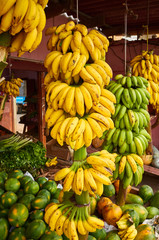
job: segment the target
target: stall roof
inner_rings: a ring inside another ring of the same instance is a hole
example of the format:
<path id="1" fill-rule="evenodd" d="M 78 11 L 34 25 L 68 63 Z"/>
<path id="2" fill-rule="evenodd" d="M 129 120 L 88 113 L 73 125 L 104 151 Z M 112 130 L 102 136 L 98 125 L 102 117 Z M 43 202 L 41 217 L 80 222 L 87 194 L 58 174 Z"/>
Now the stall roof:
<path id="1" fill-rule="evenodd" d="M 125 5 L 126 1 L 116 0 L 110 0 L 112 1 L 104 0 L 78 0 L 78 15 L 81 23 L 85 24 L 88 27 L 96 27 L 102 28 L 102 32 L 106 34 L 107 36 L 112 35 L 119 35 L 124 33 L 124 15 L 127 9 L 128 23 L 128 34 L 133 35 L 141 35 L 146 33 L 146 28 L 142 26 L 149 25 L 149 33 L 154 34 L 159 33 L 159 0 L 127 0 L 127 5 Z M 55 16 L 66 11 L 69 15 L 73 15 L 76 19 L 77 14 L 76 12 L 77 8 L 76 6 L 77 0 L 50 0 L 48 6 L 47 13 L 47 17 Z"/>

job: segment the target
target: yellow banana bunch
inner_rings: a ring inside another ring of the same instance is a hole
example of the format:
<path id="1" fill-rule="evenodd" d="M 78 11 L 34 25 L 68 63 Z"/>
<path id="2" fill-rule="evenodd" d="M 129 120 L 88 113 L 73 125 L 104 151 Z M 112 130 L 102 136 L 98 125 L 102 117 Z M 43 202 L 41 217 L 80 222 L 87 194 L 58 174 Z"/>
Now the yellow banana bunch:
<path id="1" fill-rule="evenodd" d="M 118 228 L 119 232 L 118 230 L 118 235 L 119 235 L 121 239 L 126 240 L 131 240 L 135 239 L 136 235 L 137 235 L 137 231 L 135 227 L 135 223 L 132 222 L 132 218 L 131 217 L 128 213 L 124 213 L 121 218 L 120 218 L 116 224 L 117 224 Z"/>
<path id="2" fill-rule="evenodd" d="M 115 168 L 115 156 L 104 150 L 105 151 L 98 152 L 94 155 L 92 154 L 86 158 L 86 162 L 77 162 L 79 161 L 74 162 L 72 166 L 69 168 L 64 168 L 60 170 L 55 174 L 54 179 L 55 181 L 59 181 L 63 180 L 63 192 L 68 191 L 72 189 L 77 195 L 81 195 L 83 190 L 88 190 L 93 196 L 95 193 L 99 193 L 99 191 L 98 187 L 100 182 L 102 189 L 103 189 L 103 184 L 107 185 L 111 184 L 111 182 L 110 178 L 112 177 L 112 173 L 111 173 Z M 102 196 L 103 190 L 100 193 Z"/>
<path id="3" fill-rule="evenodd" d="M 132 67 L 133 74 L 136 76 L 141 76 L 148 80 L 149 82 L 148 90 L 151 96 L 150 101 L 150 102 L 155 110 L 158 111 L 158 106 L 159 100 L 157 104 L 158 96 L 159 77 L 159 56 L 155 54 L 153 54 L 153 51 L 143 51 L 142 55 L 139 55 L 132 59 L 130 63 Z"/>
<path id="4" fill-rule="evenodd" d="M 62 147 L 65 141 L 67 143 L 66 144 L 71 146 L 71 148 L 76 150 L 80 148 L 85 145 L 86 147 L 90 146 L 92 141 L 96 136 L 101 137 L 103 134 L 103 132 L 111 127 L 113 128 L 112 121 L 110 117 L 103 116 L 102 114 L 96 112 L 92 113 L 86 117 L 80 118 L 73 116 L 72 112 L 69 113 L 71 114 L 66 114 L 63 109 L 59 109 L 55 110 L 54 109 L 51 105 L 52 105 L 49 101 L 48 103 L 48 107 L 46 111 L 45 118 L 46 123 L 47 121 L 47 126 L 48 128 L 52 128 L 50 134 L 52 138 L 56 139 L 58 143 L 59 143 Z"/>
<path id="5" fill-rule="evenodd" d="M 1 22 L 0 23 L 0 33 L 4 32 L 9 31 L 12 36 L 17 35 L 12 40 L 11 46 L 10 48 L 10 52 L 18 52 L 18 56 L 20 56 L 26 52 L 31 52 L 37 48 L 41 42 L 42 38 L 42 32 L 46 24 L 46 16 L 44 10 L 45 7 L 48 1 L 49 0 L 39 0 L 41 1 L 27 0 L 22 1 L 20 0 L 11 0 L 7 1 L 2 1 L 0 9 Z"/>
<path id="6" fill-rule="evenodd" d="M 68 23 L 57 26 L 50 28 L 47 29 L 45 34 L 50 36 L 50 40 L 49 38 L 48 42 L 50 46 L 49 49 L 51 50 L 53 46 L 57 48 L 54 50 L 58 50 L 60 43 L 61 41 L 61 47 L 62 53 L 64 54 L 70 51 L 74 52 L 76 51 L 82 54 L 86 55 L 87 61 L 88 59 L 90 54 L 93 61 L 98 60 L 105 60 L 105 55 L 108 50 L 109 42 L 106 36 L 103 35 L 103 34 L 96 30 L 91 30 L 88 34 L 88 30 L 86 26 L 81 24 L 76 24 L 72 21 L 69 21 Z M 63 40 L 62 43 L 61 39 Z M 51 45 L 52 42 L 52 46 Z"/>
<path id="7" fill-rule="evenodd" d="M 19 78 L 16 79 L 12 79 L 8 81 L 7 82 L 4 78 L 0 83 L 0 90 L 1 88 L 3 92 L 9 95 L 11 95 L 15 97 L 15 99 L 18 95 L 19 97 L 19 87 L 21 87 L 21 83 L 24 81 Z"/>
<path id="8" fill-rule="evenodd" d="M 156 111 L 158 114 L 159 110 L 159 87 L 158 83 L 155 82 L 151 80 L 150 82 L 149 80 L 148 90 L 151 96 L 150 100 L 150 104 L 152 104 L 152 106 Z"/>
<path id="9" fill-rule="evenodd" d="M 55 110 L 61 109 L 61 108 L 72 116 L 76 116 L 76 113 L 83 117 L 86 111 L 86 109 L 88 110 L 92 109 L 103 116 L 103 118 L 108 117 L 110 118 L 112 113 L 114 113 L 115 109 L 114 104 L 116 100 L 114 94 L 113 94 L 108 90 L 104 89 L 103 88 L 101 93 L 98 84 L 94 84 L 84 83 L 79 86 L 69 85 L 65 82 L 65 83 L 60 81 L 56 82 L 52 82 L 51 79 L 52 79 L 49 74 L 47 74 L 44 80 L 46 86 L 47 84 L 46 92 L 47 92 L 46 96 L 46 100 L 49 106 L 50 107 L 51 107 Z M 107 128 L 113 128 L 113 123 L 109 118 L 108 120 L 109 122 Z M 71 111 L 74 107 L 76 111 Z M 52 56 L 54 55 L 50 55 L 50 59 Z M 46 62 L 49 62 L 49 58 L 48 56 L 48 61 Z M 101 97 L 97 97 L 101 95 Z M 57 57 L 60 56 L 59 54 Z M 54 70 L 55 72 L 55 67 Z M 95 115 L 97 114 L 92 114 Z"/>
<path id="10" fill-rule="evenodd" d="M 55 230 L 58 235 L 62 236 L 64 233 L 67 238 L 72 239 L 78 240 L 79 239 L 78 234 L 85 235 L 89 233 L 87 232 L 93 232 L 97 230 L 95 229 L 102 229 L 104 225 L 103 221 L 95 217 L 90 216 L 89 213 L 89 207 L 84 205 L 80 207 L 80 208 L 76 206 L 70 201 L 66 200 L 66 203 L 65 200 L 60 204 L 52 203 L 46 206 L 45 211 L 44 218 L 45 222 L 49 225 L 51 231 Z"/>

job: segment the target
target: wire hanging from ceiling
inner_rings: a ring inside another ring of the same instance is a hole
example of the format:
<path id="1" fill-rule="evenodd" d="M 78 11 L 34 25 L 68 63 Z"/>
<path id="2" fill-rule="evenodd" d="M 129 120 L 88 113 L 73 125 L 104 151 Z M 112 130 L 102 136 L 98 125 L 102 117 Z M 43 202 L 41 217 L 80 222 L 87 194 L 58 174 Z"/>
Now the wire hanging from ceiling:
<path id="1" fill-rule="evenodd" d="M 78 0 L 76 0 L 76 21 L 77 25 L 79 21 L 79 9 Z"/>
<path id="2" fill-rule="evenodd" d="M 147 52 L 148 50 L 148 45 L 149 31 L 149 0 L 147 0 L 147 25 L 143 25 L 143 26 L 146 30 L 146 35 L 147 35 L 146 39 L 147 43 Z"/>
<path id="3" fill-rule="evenodd" d="M 124 21 L 125 35 L 125 40 L 124 49 L 125 57 L 124 55 L 125 59 L 125 75 L 127 71 L 127 23 L 128 9 L 127 0 L 126 0 L 124 6 L 125 4 L 125 8 Z"/>

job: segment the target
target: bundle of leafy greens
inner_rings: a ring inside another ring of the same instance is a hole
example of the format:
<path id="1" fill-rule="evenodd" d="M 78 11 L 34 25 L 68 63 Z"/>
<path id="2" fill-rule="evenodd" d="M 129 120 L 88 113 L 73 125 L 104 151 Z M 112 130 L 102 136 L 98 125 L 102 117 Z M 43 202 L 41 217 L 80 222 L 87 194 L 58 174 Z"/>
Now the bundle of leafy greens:
<path id="1" fill-rule="evenodd" d="M 7 142 L 3 147 L 0 141 L 0 171 L 5 170 L 6 172 L 10 172 L 13 170 L 17 169 L 21 169 L 23 172 L 28 171 L 32 173 L 34 172 L 36 173 L 38 169 L 42 168 L 45 164 L 47 160 L 46 155 L 45 157 L 46 151 L 46 150 L 42 143 L 39 141 L 35 143 L 30 141 L 24 143 L 23 139 L 21 143 L 22 144 L 14 145 L 12 141 L 12 146 L 9 147 Z"/>

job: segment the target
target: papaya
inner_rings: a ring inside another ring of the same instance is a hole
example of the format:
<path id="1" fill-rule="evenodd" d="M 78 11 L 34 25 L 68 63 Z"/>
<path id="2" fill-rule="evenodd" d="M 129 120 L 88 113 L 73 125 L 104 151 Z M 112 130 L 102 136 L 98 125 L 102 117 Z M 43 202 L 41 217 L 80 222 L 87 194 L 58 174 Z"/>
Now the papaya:
<path id="1" fill-rule="evenodd" d="M 118 231 L 113 230 L 113 231 L 108 232 L 106 236 L 105 240 L 120 240 L 120 238 L 118 234 Z"/>
<path id="2" fill-rule="evenodd" d="M 139 204 L 143 205 L 143 199 L 139 196 L 135 194 L 131 193 L 128 193 L 126 197 L 126 201 L 124 201 L 128 204 L 136 203 Z"/>
<path id="3" fill-rule="evenodd" d="M 109 184 L 111 185 L 103 185 L 104 189 L 103 190 L 103 196 L 107 197 L 111 197 L 115 195 L 115 188 L 113 184 Z"/>
<path id="4" fill-rule="evenodd" d="M 150 200 L 150 206 L 152 206 L 158 208 L 159 208 L 159 192 L 158 190 Z"/>
<path id="5" fill-rule="evenodd" d="M 154 234 L 154 230 L 152 226 L 148 224 L 140 224 L 137 228 L 137 235 L 135 239 L 136 240 L 155 240 L 156 238 Z"/>
<path id="6" fill-rule="evenodd" d="M 90 235 L 88 235 L 88 240 L 96 240 L 96 238 Z"/>
<path id="7" fill-rule="evenodd" d="M 151 199 L 154 194 L 153 189 L 148 185 L 142 185 L 139 189 L 139 196 L 142 198 L 144 203 L 146 203 Z"/>
<path id="8" fill-rule="evenodd" d="M 89 234 L 99 240 L 105 240 L 106 235 L 106 231 L 103 227 L 103 229 L 96 229 L 96 231 L 94 232 L 92 232 Z"/>
<path id="9" fill-rule="evenodd" d="M 154 216 L 159 215 L 159 209 L 155 207 L 149 206 L 146 208 L 148 212 L 148 216 L 147 217 L 148 219 L 152 219 Z"/>
<path id="10" fill-rule="evenodd" d="M 121 207 L 123 211 L 124 211 L 128 209 L 132 209 L 134 210 L 138 213 L 139 217 L 139 223 L 141 223 L 147 218 L 148 212 L 145 207 L 139 204 L 125 204 L 125 205 Z"/>

